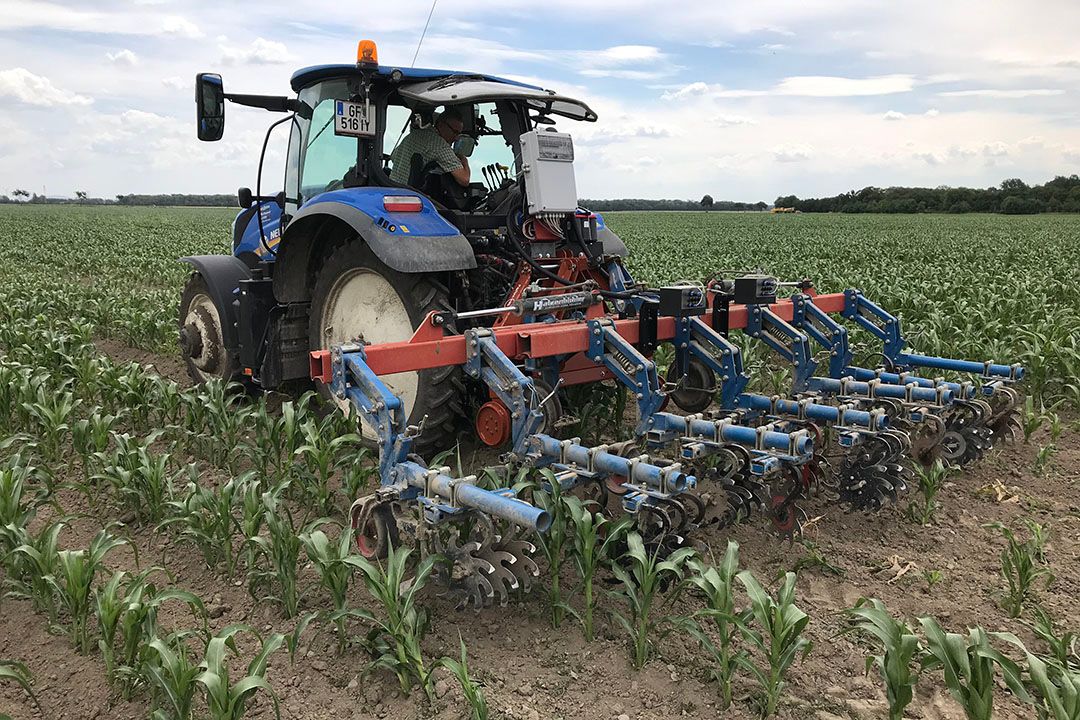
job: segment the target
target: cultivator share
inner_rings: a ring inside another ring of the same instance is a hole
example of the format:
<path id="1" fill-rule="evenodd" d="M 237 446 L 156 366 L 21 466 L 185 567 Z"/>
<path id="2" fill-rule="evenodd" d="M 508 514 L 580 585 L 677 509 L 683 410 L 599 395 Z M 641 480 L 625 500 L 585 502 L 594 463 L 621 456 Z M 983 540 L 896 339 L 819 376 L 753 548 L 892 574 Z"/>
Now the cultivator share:
<path id="1" fill-rule="evenodd" d="M 549 512 L 490 479 L 536 469 L 548 490 L 575 491 L 632 517 L 647 546 L 667 551 L 693 541 L 695 530 L 740 522 L 760 510 L 786 538 L 798 533 L 806 516 L 801 503 L 817 491 L 848 509 L 873 511 L 896 499 L 911 483 L 914 463 L 968 464 L 1016 429 L 1021 366 L 909 353 L 899 319 L 856 290 L 821 295 L 809 280 L 736 273 L 653 288 L 634 281 L 623 263 L 627 248 L 598 215 L 577 205 L 572 137 L 553 128 L 556 120 L 596 121 L 586 104 L 550 91 L 490 76 L 378 65 L 375 44 L 362 41 L 356 64 L 309 67 L 292 76 L 296 98 L 225 94 L 220 76 L 203 74 L 196 79 L 200 139 L 217 140 L 224 129 L 224 100 L 284 113 L 291 134 L 284 190 L 272 196 L 241 188 L 232 255 L 184 258 L 195 268 L 181 301 L 180 336 L 189 370 L 196 381 L 218 376 L 272 389 L 310 378 L 328 400 L 357 413 L 365 435 L 378 447 L 381 487 L 354 503 L 350 515 L 360 552 L 373 557 L 404 541 L 455 560 L 445 577 L 477 607 L 526 586 L 537 573 L 530 537 L 549 528 Z M 602 382 L 619 384 L 637 407 L 631 436 L 598 446 L 565 436 L 567 387 Z M 425 461 L 452 447 L 462 428 L 501 453 L 497 471 L 466 476 Z M 782 395 L 750 393 L 742 355 L 753 343 L 763 343 L 790 371 L 791 384 Z M 867 367 L 856 364 L 852 339 L 876 345 Z M 672 358 L 663 372 L 653 358 Z"/>

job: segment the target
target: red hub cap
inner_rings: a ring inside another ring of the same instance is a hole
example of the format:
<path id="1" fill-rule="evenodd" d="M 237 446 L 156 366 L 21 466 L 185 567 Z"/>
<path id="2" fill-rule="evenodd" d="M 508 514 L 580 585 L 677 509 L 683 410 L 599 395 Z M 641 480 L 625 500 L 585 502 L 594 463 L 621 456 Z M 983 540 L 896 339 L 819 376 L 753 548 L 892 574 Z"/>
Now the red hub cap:
<path id="1" fill-rule="evenodd" d="M 487 445 L 491 447 L 497 447 L 503 445 L 510 439 L 512 428 L 510 411 L 500 400 L 490 400 L 479 408 L 476 418 L 475 426 L 478 437 Z"/>

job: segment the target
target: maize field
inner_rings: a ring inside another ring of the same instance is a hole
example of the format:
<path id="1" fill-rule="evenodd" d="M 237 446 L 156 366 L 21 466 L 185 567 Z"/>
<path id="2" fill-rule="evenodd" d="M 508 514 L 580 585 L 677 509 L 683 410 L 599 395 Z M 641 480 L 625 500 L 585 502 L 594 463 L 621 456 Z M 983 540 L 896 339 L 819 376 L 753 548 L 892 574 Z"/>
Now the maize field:
<path id="1" fill-rule="evenodd" d="M 940 464 L 913 468 L 915 483 L 893 507 L 857 518 L 834 503 L 809 501 L 801 536 L 782 541 L 767 523 L 749 521 L 711 530 L 695 545 L 661 557 L 628 525 L 577 494 L 541 490 L 544 470 L 483 478 L 490 486 L 515 486 L 553 518 L 549 531 L 533 538 L 535 567 L 516 567 L 518 590 L 500 607 L 464 611 L 442 591 L 452 566 L 406 537 L 382 562 L 357 555 L 345 515 L 352 501 L 378 484 L 378 471 L 351 418 L 326 410 L 313 394 L 248 396 L 217 384 L 192 387 L 177 351 L 176 300 L 189 270 L 177 257 L 229 251 L 231 209 L 0 206 L 0 228 L 7 252 L 0 279 L 0 718 L 298 718 L 578 718 L 585 720 L 672 718 L 1080 718 L 1080 448 L 1080 219 L 1074 216 L 778 215 L 743 213 L 608 213 L 605 220 L 630 246 L 629 270 L 644 282 L 697 281 L 716 268 L 812 279 L 822 293 L 857 287 L 902 318 L 914 348 L 936 356 L 1012 358 L 1026 368 L 1019 438 L 958 473 Z M 600 442 L 618 436 L 624 399 L 600 386 L 575 400 L 576 433 Z M 744 358 L 763 394 L 789 385 L 786 368 L 748 345 Z M 464 443 L 429 461 L 467 474 L 485 452 Z"/>

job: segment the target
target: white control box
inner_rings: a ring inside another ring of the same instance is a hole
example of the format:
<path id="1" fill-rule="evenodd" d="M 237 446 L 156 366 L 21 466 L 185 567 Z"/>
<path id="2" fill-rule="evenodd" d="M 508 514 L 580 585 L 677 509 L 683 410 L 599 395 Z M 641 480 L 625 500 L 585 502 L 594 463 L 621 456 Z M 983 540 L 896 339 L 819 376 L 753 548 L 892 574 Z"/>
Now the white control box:
<path id="1" fill-rule="evenodd" d="M 578 202 L 573 164 L 574 154 L 572 140 L 570 134 L 538 130 L 534 130 L 521 135 L 522 170 L 525 178 L 525 190 L 529 214 L 574 212 L 577 208 Z"/>

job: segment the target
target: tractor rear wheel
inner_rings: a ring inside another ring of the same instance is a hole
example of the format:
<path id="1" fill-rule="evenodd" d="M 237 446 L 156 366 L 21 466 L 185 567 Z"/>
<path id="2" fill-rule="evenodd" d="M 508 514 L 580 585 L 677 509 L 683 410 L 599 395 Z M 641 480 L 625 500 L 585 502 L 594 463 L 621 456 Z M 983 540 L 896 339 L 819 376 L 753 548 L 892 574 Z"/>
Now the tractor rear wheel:
<path id="1" fill-rule="evenodd" d="M 401 274 L 382 263 L 362 240 L 358 238 L 336 248 L 325 261 L 315 282 L 310 310 L 309 339 L 311 349 L 324 349 L 349 342 L 372 344 L 407 341 L 431 311 L 449 309 L 447 290 L 434 274 Z M 414 443 L 414 450 L 421 455 L 446 449 L 453 444 L 462 412 L 463 378 L 460 367 L 451 366 L 382 376 L 383 382 L 403 401 L 408 424 L 417 424 L 426 416 L 423 432 Z M 348 413 L 348 401 L 334 397 L 326 384 L 316 381 L 320 395 Z M 371 443 L 377 439 L 373 429 L 364 424 L 363 435 Z"/>
<path id="2" fill-rule="evenodd" d="M 227 382 L 240 379 L 240 370 L 237 358 L 226 349 L 223 337 L 222 324 L 219 312 L 212 298 L 205 280 L 200 273 L 194 272 L 190 276 L 182 292 L 179 307 L 179 339 L 182 353 L 189 375 L 196 384 L 201 384 L 217 377 Z"/>

